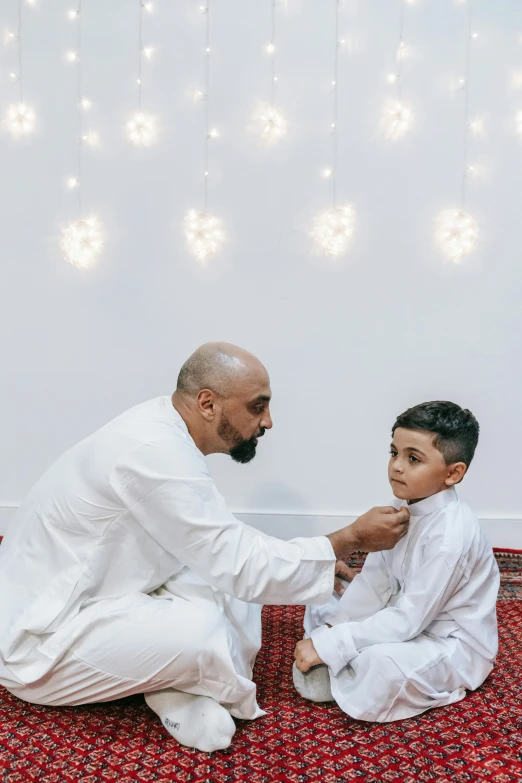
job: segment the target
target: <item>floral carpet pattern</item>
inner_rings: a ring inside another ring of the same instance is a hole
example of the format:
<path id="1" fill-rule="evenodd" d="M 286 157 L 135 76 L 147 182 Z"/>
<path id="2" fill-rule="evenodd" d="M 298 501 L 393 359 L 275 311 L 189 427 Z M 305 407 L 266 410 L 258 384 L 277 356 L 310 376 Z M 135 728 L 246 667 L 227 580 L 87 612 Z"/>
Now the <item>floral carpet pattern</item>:
<path id="1" fill-rule="evenodd" d="M 266 717 L 253 722 L 240 722 L 231 748 L 207 754 L 181 747 L 167 735 L 156 716 L 147 708 L 142 697 L 133 697 L 106 704 L 66 708 L 48 708 L 23 703 L 0 688 L 0 778 L 3 783 L 79 781 L 90 783 L 143 781 L 193 783 L 276 783 L 334 783 L 351 780 L 393 783 L 409 783 L 414 781 L 520 783 L 522 777 L 522 554 L 497 552 L 502 579 L 498 605 L 500 649 L 496 668 L 483 686 L 460 703 L 431 711 L 412 719 L 390 724 L 369 724 L 351 720 L 334 705 L 317 705 L 303 701 L 292 688 L 291 666 L 294 644 L 302 637 L 302 607 L 265 607 L 263 614 L 264 643 L 255 668 L 259 704 L 267 711 Z M 355 555 L 351 564 L 359 568 L 363 559 Z"/>

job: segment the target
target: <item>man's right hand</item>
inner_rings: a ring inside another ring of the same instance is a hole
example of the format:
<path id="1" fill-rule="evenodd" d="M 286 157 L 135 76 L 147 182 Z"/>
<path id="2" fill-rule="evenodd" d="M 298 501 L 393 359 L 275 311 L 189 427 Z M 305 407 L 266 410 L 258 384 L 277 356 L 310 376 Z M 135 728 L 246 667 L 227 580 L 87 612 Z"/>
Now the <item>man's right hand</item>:
<path id="1" fill-rule="evenodd" d="M 410 513 L 405 506 L 399 510 L 391 507 L 375 507 L 359 517 L 356 521 L 349 526 L 327 536 L 332 544 L 335 554 L 338 559 L 346 557 L 353 552 L 359 550 L 369 552 L 385 550 L 393 548 L 400 539 L 407 533 Z"/>

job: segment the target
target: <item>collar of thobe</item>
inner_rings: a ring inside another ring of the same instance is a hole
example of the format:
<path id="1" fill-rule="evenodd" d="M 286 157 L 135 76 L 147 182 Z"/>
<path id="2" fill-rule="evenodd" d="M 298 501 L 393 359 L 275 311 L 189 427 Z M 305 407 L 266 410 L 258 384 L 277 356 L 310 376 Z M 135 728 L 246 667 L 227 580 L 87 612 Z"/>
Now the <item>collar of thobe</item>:
<path id="1" fill-rule="evenodd" d="M 455 488 L 451 487 L 422 500 L 412 504 L 407 504 L 407 502 L 396 498 L 392 501 L 393 506 L 398 509 L 403 506 L 407 507 L 410 512 L 410 517 L 422 517 L 444 507 L 458 498 Z"/>

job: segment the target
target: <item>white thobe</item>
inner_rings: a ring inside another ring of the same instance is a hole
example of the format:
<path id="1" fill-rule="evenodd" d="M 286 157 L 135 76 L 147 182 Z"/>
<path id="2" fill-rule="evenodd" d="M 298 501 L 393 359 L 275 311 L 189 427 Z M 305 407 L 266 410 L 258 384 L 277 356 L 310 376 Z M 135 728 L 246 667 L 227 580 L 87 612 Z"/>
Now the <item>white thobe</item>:
<path id="1" fill-rule="evenodd" d="M 390 551 L 368 554 L 361 572 L 348 586 L 341 599 L 334 593 L 326 606 L 306 608 L 305 630 L 312 639 L 318 655 L 329 667 L 332 695 L 346 713 L 357 719 L 383 722 L 412 717 L 432 707 L 450 704 L 464 698 L 466 689 L 475 689 L 482 684 L 493 667 L 498 645 L 496 603 L 499 584 L 499 572 L 491 547 L 470 508 L 459 501 L 455 489 L 451 488 L 409 506 L 411 516 L 408 534 Z M 395 508 L 400 508 L 400 501 L 394 501 Z"/>
<path id="2" fill-rule="evenodd" d="M 265 535 L 236 519 L 227 509 L 210 476 L 207 463 L 169 397 L 161 397 L 132 408 L 65 453 L 35 485 L 16 514 L 0 548 L 0 683 L 27 701 L 46 704 L 81 704 L 169 687 L 213 697 L 241 718 L 255 718 L 259 713 L 251 671 L 261 640 L 260 605 L 325 603 L 333 587 L 335 555 L 326 537 L 300 538 L 287 542 Z"/>

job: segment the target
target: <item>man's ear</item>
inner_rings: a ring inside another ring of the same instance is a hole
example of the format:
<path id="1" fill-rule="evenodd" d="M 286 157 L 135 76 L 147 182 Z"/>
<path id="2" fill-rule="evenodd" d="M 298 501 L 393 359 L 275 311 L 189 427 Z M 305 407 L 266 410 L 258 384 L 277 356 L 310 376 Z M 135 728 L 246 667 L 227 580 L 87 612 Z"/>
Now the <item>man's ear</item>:
<path id="1" fill-rule="evenodd" d="M 197 399 L 197 407 L 203 418 L 209 422 L 214 420 L 217 412 L 216 407 L 217 395 L 212 390 L 204 389 L 199 392 Z"/>
<path id="2" fill-rule="evenodd" d="M 446 486 L 450 487 L 460 482 L 463 478 L 467 470 L 466 464 L 462 462 L 458 462 L 452 464 L 448 466 L 448 474 L 445 480 Z"/>

